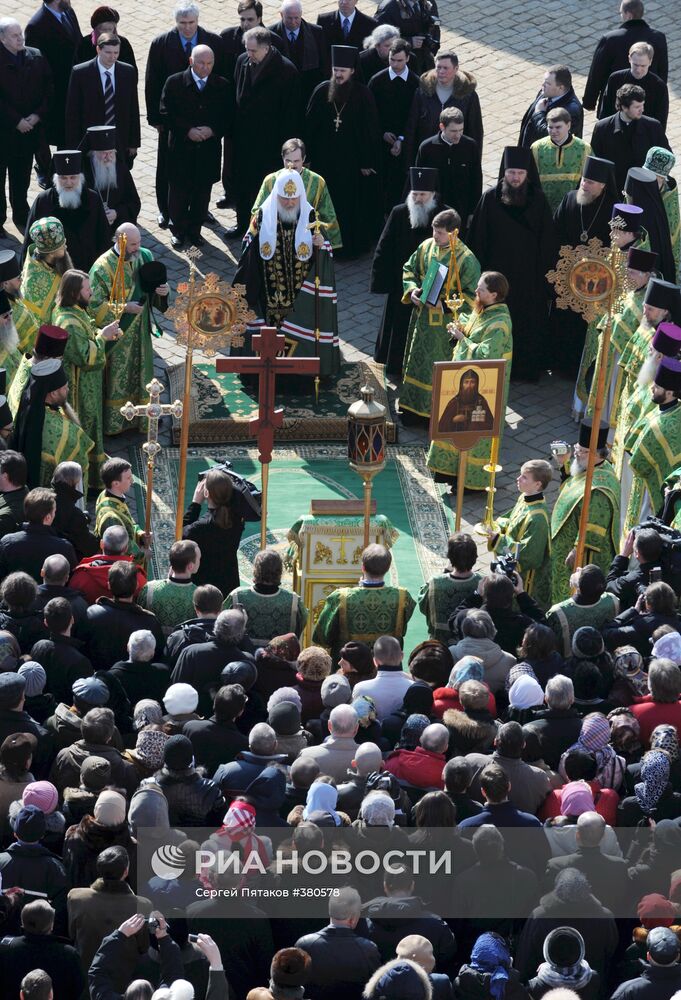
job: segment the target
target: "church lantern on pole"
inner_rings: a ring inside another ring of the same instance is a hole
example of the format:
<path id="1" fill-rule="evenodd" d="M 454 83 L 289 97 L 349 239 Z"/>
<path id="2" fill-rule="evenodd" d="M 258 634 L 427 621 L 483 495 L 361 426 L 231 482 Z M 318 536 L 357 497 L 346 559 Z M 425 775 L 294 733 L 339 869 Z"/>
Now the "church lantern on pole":
<path id="1" fill-rule="evenodd" d="M 362 477 L 364 484 L 364 548 L 369 544 L 372 483 L 373 477 L 385 468 L 386 460 L 386 408 L 374 399 L 374 389 L 370 386 L 365 386 L 360 389 L 361 399 L 352 404 L 348 411 L 348 458 L 351 469 Z"/>

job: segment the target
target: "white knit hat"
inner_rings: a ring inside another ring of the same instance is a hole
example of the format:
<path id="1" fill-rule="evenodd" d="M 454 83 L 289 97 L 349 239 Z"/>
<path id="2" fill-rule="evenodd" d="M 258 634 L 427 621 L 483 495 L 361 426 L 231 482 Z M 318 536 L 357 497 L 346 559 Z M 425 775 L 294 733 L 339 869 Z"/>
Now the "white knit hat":
<path id="1" fill-rule="evenodd" d="M 176 683 L 169 687 L 163 699 L 164 705 L 168 713 L 175 715 L 193 713 L 196 709 L 198 704 L 199 698 L 197 691 L 190 685 L 185 683 Z"/>

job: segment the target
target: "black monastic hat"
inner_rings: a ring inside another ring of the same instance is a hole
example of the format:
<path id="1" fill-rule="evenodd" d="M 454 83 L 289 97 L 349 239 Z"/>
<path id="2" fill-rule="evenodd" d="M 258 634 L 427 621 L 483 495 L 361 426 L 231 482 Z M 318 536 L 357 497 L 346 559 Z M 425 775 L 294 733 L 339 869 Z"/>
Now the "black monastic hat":
<path id="1" fill-rule="evenodd" d="M 532 159 L 532 154 L 529 148 L 514 146 L 506 146 L 504 149 L 502 163 L 502 171 L 509 169 L 520 169 L 529 170 Z"/>
<path id="2" fill-rule="evenodd" d="M 139 278 L 142 291 L 148 294 L 153 294 L 156 288 L 166 282 L 167 278 L 167 270 L 165 265 L 160 261 L 152 260 L 146 262 L 139 267 Z"/>
<path id="3" fill-rule="evenodd" d="M 627 268 L 645 273 L 655 271 L 658 261 L 658 254 L 652 251 L 648 251 L 635 247 L 628 249 L 627 260 Z"/>
<path id="4" fill-rule="evenodd" d="M 19 259 L 16 253 L 10 249 L 0 250 L 0 283 L 19 276 L 21 271 Z"/>
<path id="5" fill-rule="evenodd" d="M 672 312 L 678 310 L 679 305 L 681 298 L 681 288 L 672 283 L 659 278 L 651 278 L 648 283 L 644 298 L 644 304 Z"/>
<path id="6" fill-rule="evenodd" d="M 579 445 L 584 448 L 589 448 L 593 422 L 591 418 L 584 418 L 581 423 L 579 429 Z M 599 426 L 597 448 L 601 449 L 606 448 L 609 429 L 609 425 L 606 421 L 601 421 Z"/>
<path id="7" fill-rule="evenodd" d="M 587 179 L 597 182 L 607 184 L 610 180 L 614 178 L 615 165 L 613 161 L 595 156 L 587 156 L 582 171 L 582 176 Z"/>
<path id="8" fill-rule="evenodd" d="M 82 154 L 80 150 L 61 150 L 55 152 L 52 157 L 54 172 L 59 175 L 71 175 L 80 174 L 82 167 Z"/>
<path id="9" fill-rule="evenodd" d="M 654 379 L 655 384 L 664 389 L 674 391 L 677 395 L 681 395 L 681 361 L 671 358 L 665 357 L 661 361 Z"/>
<path id="10" fill-rule="evenodd" d="M 681 326 L 668 322 L 662 322 L 658 326 L 653 336 L 651 341 L 653 349 L 668 358 L 677 358 L 681 350 Z"/>
<path id="11" fill-rule="evenodd" d="M 411 191 L 436 192 L 440 191 L 439 172 L 438 168 L 420 167 L 413 166 L 409 168 L 409 185 Z"/>
<path id="12" fill-rule="evenodd" d="M 88 147 L 90 151 L 106 151 L 116 149 L 116 128 L 112 125 L 103 125 L 99 126 L 92 126 L 87 129 L 87 135 Z"/>
<path id="13" fill-rule="evenodd" d="M 6 314 L 11 311 L 11 302 L 8 295 L 4 290 L 0 289 L 0 316 Z"/>
<path id="14" fill-rule="evenodd" d="M 339 45 L 333 45 L 331 54 L 332 56 L 332 68 L 344 68 L 355 69 L 358 61 L 358 50 L 355 46 Z"/>
<path id="15" fill-rule="evenodd" d="M 657 175 L 652 171 L 646 168 L 640 167 L 630 167 L 627 173 L 624 186 L 624 194 L 632 199 L 637 200 L 642 187 L 649 185 L 653 185 L 657 191 Z"/>
<path id="16" fill-rule="evenodd" d="M 611 219 L 619 219 L 624 223 L 623 230 L 629 232 L 636 232 L 641 229 L 643 222 L 644 212 L 642 208 L 633 204 L 621 203 L 622 202 L 613 204 Z"/>

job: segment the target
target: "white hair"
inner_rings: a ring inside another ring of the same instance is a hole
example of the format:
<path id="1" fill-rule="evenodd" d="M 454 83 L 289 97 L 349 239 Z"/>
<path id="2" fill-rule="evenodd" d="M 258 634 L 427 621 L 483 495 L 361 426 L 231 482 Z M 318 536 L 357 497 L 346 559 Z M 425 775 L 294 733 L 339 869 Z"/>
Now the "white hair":
<path id="1" fill-rule="evenodd" d="M 558 674 L 548 680 L 545 690 L 545 696 L 547 705 L 552 709 L 563 710 L 569 709 L 572 705 L 574 701 L 574 689 L 572 679 L 564 675 Z"/>
<path id="2" fill-rule="evenodd" d="M 333 708 L 329 716 L 329 727 L 332 734 L 339 737 L 350 737 L 354 735 L 358 727 L 358 714 L 351 705 L 343 704 Z"/>
<path id="3" fill-rule="evenodd" d="M 392 25 L 388 24 L 381 24 L 376 27 L 369 36 L 363 40 L 363 49 L 367 50 L 389 40 L 400 38 L 400 33 L 398 29 Z"/>
<path id="4" fill-rule="evenodd" d="M 143 629 L 132 632 L 128 639 L 127 648 L 129 657 L 131 661 L 151 661 L 155 655 L 156 647 L 156 641 L 151 631 Z"/>
<path id="5" fill-rule="evenodd" d="M 395 810 L 395 805 L 391 797 L 385 792 L 378 790 L 368 794 L 362 802 L 360 810 L 361 817 L 368 825 L 375 826 L 391 826 L 394 824 Z"/>
<path id="6" fill-rule="evenodd" d="M 260 755 L 269 755 L 275 752 L 277 740 L 277 736 L 274 730 L 269 724 L 264 722 L 255 724 L 251 729 L 248 737 L 249 749 L 253 752 Z"/>
<path id="7" fill-rule="evenodd" d="M 198 20 L 200 12 L 199 5 L 193 2 L 187 3 L 177 3 L 174 9 L 174 18 L 176 22 L 180 17 L 195 16 Z"/>
<path id="8" fill-rule="evenodd" d="M 0 34 L 4 34 L 5 30 L 13 26 L 21 27 L 20 22 L 14 18 L 10 17 L 2 17 L 0 20 Z"/>
<path id="9" fill-rule="evenodd" d="M 230 609 L 220 612 L 216 619 L 214 627 L 214 633 L 215 637 L 224 642 L 237 642 L 243 638 L 246 627 L 246 619 L 243 613 L 239 610 Z"/>
<path id="10" fill-rule="evenodd" d="M 283 0 L 280 7 L 280 12 L 283 13 L 284 11 L 294 9 L 294 8 L 299 10 L 301 14 L 303 9 L 300 0 Z"/>

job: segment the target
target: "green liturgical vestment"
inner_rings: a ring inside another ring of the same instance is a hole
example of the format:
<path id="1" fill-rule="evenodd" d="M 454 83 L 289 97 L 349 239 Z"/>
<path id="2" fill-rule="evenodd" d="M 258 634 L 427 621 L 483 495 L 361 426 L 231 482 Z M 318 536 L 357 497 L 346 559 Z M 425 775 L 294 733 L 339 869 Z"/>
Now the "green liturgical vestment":
<path id="1" fill-rule="evenodd" d="M 606 461 L 595 467 L 591 493 L 585 543 L 584 565 L 591 563 L 598 565 L 606 575 L 619 545 L 619 525 L 620 485 L 611 464 Z M 577 543 L 580 516 L 584 495 L 585 472 L 581 472 L 576 476 L 571 476 L 563 483 L 552 512 L 551 523 L 552 595 L 554 605 L 569 597 L 569 579 L 572 571 L 565 565 L 565 559 Z"/>
<path id="2" fill-rule="evenodd" d="M 630 463 L 634 476 L 633 495 L 635 488 L 639 493 L 641 485 L 644 489 L 643 497 L 647 491 L 650 502 L 650 513 L 656 514 L 660 512 L 664 499 L 663 485 L 681 464 L 681 406 L 677 400 L 663 408 L 656 406 L 639 425 L 641 429 L 630 452 Z M 625 527 L 629 528 L 638 523 L 637 513 L 630 500 Z"/>
<path id="3" fill-rule="evenodd" d="M 432 577 L 421 589 L 418 596 L 418 606 L 427 621 L 429 637 L 448 644 L 452 638 L 448 623 L 449 617 L 462 601 L 476 590 L 481 579 L 480 573 L 472 573 L 468 578 L 458 578 L 449 573 L 443 573 Z"/>
<path id="4" fill-rule="evenodd" d="M 129 541 L 128 552 L 140 566 L 144 563 L 145 555 L 141 546 L 143 531 L 133 520 L 125 499 L 115 496 L 104 489 L 99 495 L 96 502 L 95 519 L 95 534 L 101 538 L 105 530 L 112 525 L 121 525 L 126 529 Z"/>
<path id="5" fill-rule="evenodd" d="M 600 631 L 603 625 L 617 616 L 620 610 L 619 601 L 615 596 L 609 593 L 603 593 L 595 604 L 587 605 L 577 604 L 573 598 L 569 598 L 552 606 L 547 613 L 547 625 L 555 632 L 558 642 L 558 651 L 566 658 L 572 656 L 572 638 L 579 627 L 590 626 Z"/>
<path id="6" fill-rule="evenodd" d="M 461 317 L 465 336 L 455 346 L 452 360 L 506 360 L 502 411 L 504 415 L 509 388 L 513 347 L 511 318 L 507 306 L 503 303 L 489 306 L 480 313 L 474 312 L 471 316 Z M 489 483 L 489 474 L 484 467 L 490 463 L 492 438 L 482 438 L 468 451 L 465 487 L 483 491 Z M 433 471 L 452 476 L 458 475 L 459 450 L 448 441 L 433 441 L 430 446 L 426 463 Z M 502 417 L 499 438 L 500 449 L 504 421 Z"/>
<path id="7" fill-rule="evenodd" d="M 383 586 L 370 586 L 342 587 L 334 591 L 326 598 L 313 632 L 313 642 L 330 650 L 333 658 L 337 663 L 339 650 L 350 640 L 363 641 L 373 648 L 373 643 L 382 635 L 392 635 L 402 643 L 411 617 L 416 606 L 414 600 L 404 587 Z"/>
<path id="8" fill-rule="evenodd" d="M 521 495 L 508 515 L 498 519 L 500 533 L 492 542 L 492 547 L 497 555 L 518 551 L 518 567 L 526 592 L 545 610 L 551 602 L 551 562 L 550 523 L 547 505 L 543 495 L 528 500 Z"/>
<path id="9" fill-rule="evenodd" d="M 21 284 L 21 296 L 26 305 L 36 318 L 38 325 L 50 323 L 56 296 L 62 277 L 40 259 L 35 259 L 33 255 L 34 245 L 30 244 L 22 271 Z"/>
<path id="10" fill-rule="evenodd" d="M 556 211 L 564 196 L 578 186 L 586 157 L 591 155 L 591 148 L 589 144 L 576 136 L 572 136 L 561 146 L 557 145 L 547 136 L 534 142 L 531 148 L 537 167 L 541 186 L 552 213 Z"/>
<path id="11" fill-rule="evenodd" d="M 438 299 L 439 308 L 432 308 L 426 305 L 413 308 L 407 336 L 407 346 L 405 352 L 404 377 L 399 399 L 401 408 L 425 417 L 430 416 L 432 396 L 432 370 L 434 362 L 452 360 L 452 346 L 447 326 L 453 316 L 442 308 L 445 287 L 444 283 Z M 436 260 L 445 267 L 449 266 L 451 255 L 449 246 L 440 249 L 431 237 L 419 245 L 403 267 L 403 304 L 411 304 L 411 293 L 421 288 L 424 279 L 432 261 Z M 477 257 L 459 240 L 456 246 L 456 259 L 458 263 L 462 295 L 472 309 L 477 284 L 481 271 Z M 456 283 L 452 282 L 452 293 L 456 294 Z"/>
<path id="12" fill-rule="evenodd" d="M 239 604 L 246 610 L 248 617 L 246 633 L 254 642 L 264 645 L 275 637 L 291 633 L 301 636 L 309 617 L 308 611 L 298 595 L 294 592 L 281 588 L 270 594 L 259 593 L 252 587 L 238 587 L 230 593 L 223 604 L 223 609 L 227 610 Z"/>
<path id="13" fill-rule="evenodd" d="M 73 461 L 81 466 L 83 473 L 83 493 L 87 497 L 89 460 L 94 444 L 84 430 L 67 417 L 62 409 L 46 406 L 42 437 L 42 449 L 40 471 L 40 486 L 50 486 L 56 466 L 62 462 Z"/>

